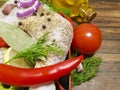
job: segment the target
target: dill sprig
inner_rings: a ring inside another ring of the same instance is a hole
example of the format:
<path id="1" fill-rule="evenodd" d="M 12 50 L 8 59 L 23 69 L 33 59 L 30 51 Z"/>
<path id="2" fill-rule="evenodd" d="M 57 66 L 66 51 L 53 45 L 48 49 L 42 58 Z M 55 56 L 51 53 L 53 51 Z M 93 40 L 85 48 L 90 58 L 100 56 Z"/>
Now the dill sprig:
<path id="1" fill-rule="evenodd" d="M 89 80 L 96 76 L 97 71 L 98 73 L 98 68 L 102 61 L 103 60 L 99 57 L 91 56 L 93 57 L 86 58 L 82 63 L 84 70 L 80 73 L 76 72 L 76 70 L 73 70 L 72 73 L 72 81 L 73 87 L 82 84 L 80 83 L 84 83 L 84 82 Z"/>
<path id="2" fill-rule="evenodd" d="M 42 60 L 43 57 L 47 57 L 48 56 L 52 53 L 56 54 L 57 55 L 63 55 L 63 51 L 60 47 L 55 44 L 55 42 L 52 42 L 54 43 L 47 45 L 49 44 L 44 44 L 48 41 L 47 40 L 48 33 L 44 34 L 41 38 L 40 36 L 39 40 L 37 41 L 38 42 L 32 45 L 28 48 L 24 50 L 21 51 L 13 57 L 10 61 L 17 58 L 22 58 L 23 57 L 27 63 L 33 66 L 35 65 L 35 60 Z"/>

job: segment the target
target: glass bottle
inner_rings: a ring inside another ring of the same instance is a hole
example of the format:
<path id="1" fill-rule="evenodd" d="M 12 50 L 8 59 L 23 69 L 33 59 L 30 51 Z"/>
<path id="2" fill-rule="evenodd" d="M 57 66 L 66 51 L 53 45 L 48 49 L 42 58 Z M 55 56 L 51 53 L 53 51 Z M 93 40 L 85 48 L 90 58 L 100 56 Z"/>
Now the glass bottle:
<path id="1" fill-rule="evenodd" d="M 70 16 L 74 21 L 78 23 L 89 22 L 94 19 L 94 18 L 96 15 L 96 14 L 95 10 L 91 7 L 90 8 L 89 1 L 90 0 L 48 0 L 48 2 L 52 4 L 58 9 L 61 9 L 59 8 L 64 9 L 69 9 L 70 13 Z"/>

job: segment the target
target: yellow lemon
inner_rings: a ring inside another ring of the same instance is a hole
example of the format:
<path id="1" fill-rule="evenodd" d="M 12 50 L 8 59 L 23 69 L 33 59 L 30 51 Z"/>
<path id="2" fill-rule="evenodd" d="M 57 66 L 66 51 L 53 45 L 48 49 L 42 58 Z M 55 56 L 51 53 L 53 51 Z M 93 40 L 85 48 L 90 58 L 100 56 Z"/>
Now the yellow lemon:
<path id="1" fill-rule="evenodd" d="M 10 60 L 14 55 L 16 55 L 18 52 L 14 50 L 12 48 L 8 48 L 5 53 L 4 55 L 4 63 L 8 64 L 8 65 L 16 66 L 16 67 L 22 67 L 22 68 L 30 68 L 30 66 L 25 62 L 24 58 L 17 58 L 17 59 Z M 10 61 L 9 60 L 10 60 Z"/>

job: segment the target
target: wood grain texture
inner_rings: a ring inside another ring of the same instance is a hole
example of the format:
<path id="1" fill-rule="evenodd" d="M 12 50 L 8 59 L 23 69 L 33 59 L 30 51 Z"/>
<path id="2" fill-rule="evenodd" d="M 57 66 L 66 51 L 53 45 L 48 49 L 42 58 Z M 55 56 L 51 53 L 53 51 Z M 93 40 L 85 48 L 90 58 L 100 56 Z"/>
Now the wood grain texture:
<path id="1" fill-rule="evenodd" d="M 97 53 L 108 54 L 120 54 L 120 43 L 118 39 L 114 40 L 108 39 L 110 40 L 104 40 L 103 39 L 102 44 L 100 48 L 97 52 Z"/>
<path id="2" fill-rule="evenodd" d="M 120 90 L 120 61 L 104 61 L 101 65 L 99 71 L 94 79 L 91 79 L 91 80 L 84 83 L 79 86 L 78 86 L 72 89 L 75 90 Z"/>
<path id="3" fill-rule="evenodd" d="M 103 39 L 102 44 L 100 48 L 96 53 L 95 56 L 103 57 L 102 58 L 102 63 L 99 68 L 99 70 L 95 78 L 91 79 L 91 80 L 84 83 L 72 89 L 75 90 L 120 90 L 120 0 L 91 0 L 89 1 L 91 6 L 94 7 L 97 13 L 97 17 L 92 21 L 92 23 L 99 27 L 101 32 L 102 32 L 102 37 Z"/>
<path id="4" fill-rule="evenodd" d="M 97 13 L 97 17 L 91 22 L 94 24 L 99 27 L 102 33 L 102 36 L 103 40 L 101 48 L 98 51 L 98 53 L 111 54 L 109 53 L 114 54 L 120 54 L 120 1 L 118 0 L 90 0 L 90 5 L 95 8 L 95 9 Z"/>
<path id="5" fill-rule="evenodd" d="M 95 54 L 95 56 L 103 58 L 102 59 L 102 61 L 120 61 L 120 54 L 103 54 L 99 53 L 101 54 Z"/>

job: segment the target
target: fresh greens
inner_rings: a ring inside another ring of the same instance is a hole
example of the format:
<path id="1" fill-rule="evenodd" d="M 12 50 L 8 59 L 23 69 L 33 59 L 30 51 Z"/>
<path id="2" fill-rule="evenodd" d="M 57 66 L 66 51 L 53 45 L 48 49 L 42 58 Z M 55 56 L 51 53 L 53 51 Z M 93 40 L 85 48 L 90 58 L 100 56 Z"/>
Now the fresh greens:
<path id="1" fill-rule="evenodd" d="M 13 25 L 8 24 L 3 22 L 0 22 L 0 37 L 2 37 L 7 43 L 10 47 L 13 47 L 11 48 L 17 51 L 19 51 L 24 50 L 24 49 L 29 47 L 37 41 L 35 40 L 34 40 L 26 33 L 17 27 Z"/>
<path id="2" fill-rule="evenodd" d="M 101 61 L 102 61 L 100 57 L 94 57 L 96 56 L 87 58 L 82 62 L 84 70 L 80 73 L 76 72 L 76 70 L 73 70 L 72 73 L 72 79 L 73 87 L 81 84 L 82 83 L 91 79 L 95 76 L 96 76 L 96 74 L 98 70 L 98 66 L 100 65 Z"/>
<path id="3" fill-rule="evenodd" d="M 9 0 L 0 0 L 0 7 L 8 1 Z"/>
<path id="4" fill-rule="evenodd" d="M 70 15 L 70 10 L 66 8 L 57 8 L 52 4 L 47 1 L 49 0 L 40 0 L 42 3 L 48 5 L 52 11 L 59 12 L 63 13 L 68 16 Z"/>
<path id="5" fill-rule="evenodd" d="M 55 42 L 54 42 L 51 44 L 49 45 L 44 43 L 48 42 L 47 41 L 47 35 L 50 33 L 48 33 L 44 34 L 41 38 L 40 36 L 39 40 L 37 41 L 38 42 L 32 45 L 28 48 L 23 50 L 14 56 L 9 62 L 14 59 L 23 57 L 24 59 L 25 57 L 25 61 L 29 64 L 33 66 L 35 65 L 35 60 L 42 60 L 43 57 L 45 57 L 49 56 L 50 53 L 53 53 L 57 55 L 63 55 L 63 51 L 60 47 L 55 44 Z"/>

